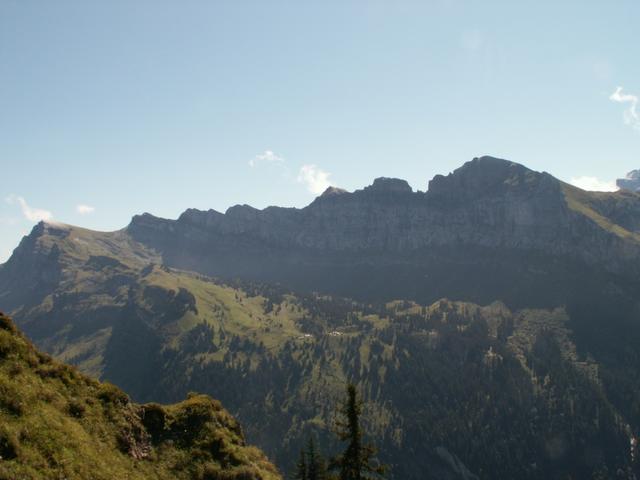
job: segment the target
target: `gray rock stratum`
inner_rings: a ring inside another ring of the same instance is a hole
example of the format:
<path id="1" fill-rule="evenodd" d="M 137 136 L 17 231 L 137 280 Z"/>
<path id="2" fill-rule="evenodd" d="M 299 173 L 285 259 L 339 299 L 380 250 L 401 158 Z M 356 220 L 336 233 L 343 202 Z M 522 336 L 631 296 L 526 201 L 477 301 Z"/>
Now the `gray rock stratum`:
<path id="1" fill-rule="evenodd" d="M 358 297 L 409 297 L 428 302 L 443 296 L 487 302 L 499 298 L 514 304 L 558 305 L 572 296 L 571 284 L 580 284 L 580 291 L 614 282 L 617 277 L 640 279 L 640 195 L 627 191 L 609 193 L 587 192 L 559 181 L 548 173 L 538 173 L 516 163 L 491 157 L 474 158 L 447 176 L 437 175 L 429 184 L 427 192 L 413 191 L 404 179 L 377 178 L 371 186 L 352 192 L 331 188 L 303 209 L 271 207 L 259 210 L 243 204 L 229 208 L 226 213 L 188 209 L 176 220 L 161 219 L 148 214 L 134 217 L 126 232 L 135 240 L 154 248 L 168 265 L 213 275 L 279 282 L 296 288 L 322 290 Z"/>

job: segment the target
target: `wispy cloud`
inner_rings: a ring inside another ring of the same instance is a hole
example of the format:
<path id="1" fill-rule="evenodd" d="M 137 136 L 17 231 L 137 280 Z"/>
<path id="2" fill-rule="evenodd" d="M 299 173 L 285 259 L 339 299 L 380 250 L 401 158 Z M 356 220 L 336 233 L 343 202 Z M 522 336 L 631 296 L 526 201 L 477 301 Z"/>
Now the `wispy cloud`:
<path id="1" fill-rule="evenodd" d="M 640 131 L 640 118 L 637 109 L 639 99 L 638 96 L 631 94 L 623 93 L 623 87 L 618 86 L 615 92 L 610 95 L 609 99 L 615 102 L 625 104 L 629 104 L 628 108 L 624 112 L 624 118 L 625 124 L 632 126 L 636 130 Z"/>
<path id="2" fill-rule="evenodd" d="M 95 208 L 91 206 L 83 204 L 80 204 L 76 206 L 76 212 L 81 215 L 87 215 L 93 213 L 95 210 Z"/>
<path id="3" fill-rule="evenodd" d="M 21 209 L 22 213 L 26 219 L 32 222 L 49 221 L 53 218 L 53 214 L 47 210 L 36 208 L 31 207 L 26 201 L 23 197 L 12 194 L 5 198 L 6 202 L 11 205 L 18 205 Z"/>
<path id="4" fill-rule="evenodd" d="M 316 195 L 323 193 L 329 186 L 333 185 L 330 179 L 331 174 L 323 170 L 314 164 L 305 164 L 300 167 L 298 171 L 297 177 L 294 177 L 284 157 L 271 150 L 266 150 L 248 161 L 248 165 L 252 168 L 259 166 L 261 164 L 271 165 L 278 168 L 287 182 L 291 182 L 295 181 L 299 183 L 304 184 L 308 191 Z"/>
<path id="5" fill-rule="evenodd" d="M 277 154 L 270 150 L 266 150 L 260 154 L 249 160 L 248 164 L 252 168 L 262 163 L 272 164 L 276 164 L 280 165 L 284 164 L 285 160 L 282 156 L 277 155 Z"/>
<path id="6" fill-rule="evenodd" d="M 330 186 L 332 186 L 332 182 L 329 178 L 331 174 L 321 169 L 314 164 L 309 164 L 301 166 L 297 179 L 298 182 L 303 183 L 310 192 L 317 195 L 322 193 Z"/>
<path id="7" fill-rule="evenodd" d="M 575 186 L 584 190 L 591 191 L 618 191 L 615 181 L 608 181 L 599 179 L 595 177 L 587 176 L 583 176 L 579 177 L 572 177 L 569 183 Z"/>

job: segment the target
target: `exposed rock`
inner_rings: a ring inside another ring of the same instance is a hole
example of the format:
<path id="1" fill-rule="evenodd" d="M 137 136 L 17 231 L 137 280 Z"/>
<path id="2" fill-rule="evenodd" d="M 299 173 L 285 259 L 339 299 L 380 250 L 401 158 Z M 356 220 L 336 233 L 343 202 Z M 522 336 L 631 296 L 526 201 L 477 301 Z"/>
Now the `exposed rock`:
<path id="1" fill-rule="evenodd" d="M 411 193 L 412 189 L 406 180 L 394 178 L 380 177 L 375 179 L 373 184 L 370 186 L 365 188 L 364 191 L 373 192 L 405 193 Z"/>
<path id="2" fill-rule="evenodd" d="M 364 189 L 349 192 L 331 187 L 304 209 L 271 207 L 260 210 L 247 205 L 235 205 L 224 213 L 189 209 L 176 220 L 158 218 L 147 213 L 134 217 L 126 230 L 102 235 L 100 243 L 107 253 L 116 236 L 130 243 L 145 266 L 153 262 L 215 276 L 277 282 L 302 290 L 318 290 L 361 298 L 411 298 L 425 303 L 448 297 L 483 303 L 501 299 L 511 305 L 556 306 L 584 296 L 585 289 L 598 295 L 615 293 L 624 299 L 633 298 L 640 274 L 640 195 L 625 190 L 611 193 L 586 192 L 566 184 L 545 173 L 536 172 L 514 162 L 482 156 L 464 164 L 449 175 L 434 177 L 427 192 L 414 191 L 404 180 L 380 178 Z M 53 238 L 69 230 L 40 223 L 0 270 L 0 291 L 11 291 L 9 310 L 33 297 L 38 304 L 65 270 L 64 262 L 56 260 Z M 143 244 L 147 249 L 137 250 L 135 244 Z M 602 283 L 612 286 L 603 292 Z"/>
<path id="3" fill-rule="evenodd" d="M 321 195 L 321 197 L 329 197 L 339 195 L 346 193 L 348 193 L 347 190 L 346 190 L 332 186 L 329 186 Z"/>
<path id="4" fill-rule="evenodd" d="M 636 192 L 640 192 L 640 169 L 634 170 L 628 173 L 625 178 L 621 179 L 617 179 L 616 184 L 620 189 L 624 189 Z"/>
<path id="5" fill-rule="evenodd" d="M 460 284 L 487 274 L 482 271 L 483 256 L 493 258 L 494 277 L 506 283 L 468 287 L 476 291 L 487 290 L 470 299 L 477 301 L 492 301 L 506 290 L 523 299 L 532 290 L 547 299 L 540 302 L 555 305 L 564 298 L 552 292 L 543 275 L 531 275 L 531 283 L 518 292 L 513 290 L 523 283 L 521 269 L 529 273 L 533 261 L 537 270 L 548 274 L 553 268 L 569 282 L 574 270 L 586 268 L 640 279 L 640 197 L 624 192 L 602 194 L 580 191 L 545 173 L 536 172 L 514 162 L 486 156 L 474 159 L 446 176 L 438 175 L 431 181 L 427 192 L 414 192 L 405 180 L 378 177 L 370 187 L 350 192 L 331 188 L 303 209 L 271 207 L 261 210 L 245 205 L 231 207 L 225 214 L 188 210 L 176 221 L 157 219 L 147 216 L 135 217 L 126 231 L 135 239 L 160 251 L 166 264 L 213 275 L 277 281 L 303 288 L 326 288 L 349 296 L 363 293 L 354 291 L 363 275 L 370 280 L 368 287 L 372 293 L 384 288 L 392 299 L 393 270 L 403 271 L 402 287 L 409 287 L 421 301 L 433 301 L 440 296 L 457 295 L 468 289 Z M 454 293 L 445 285 L 455 285 Z M 408 294 L 399 287 L 398 293 Z"/>

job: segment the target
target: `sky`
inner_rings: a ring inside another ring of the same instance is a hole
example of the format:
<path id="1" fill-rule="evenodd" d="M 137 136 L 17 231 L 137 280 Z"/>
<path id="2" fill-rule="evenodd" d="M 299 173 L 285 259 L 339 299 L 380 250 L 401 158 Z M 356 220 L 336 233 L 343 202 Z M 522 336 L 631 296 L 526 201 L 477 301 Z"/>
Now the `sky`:
<path id="1" fill-rule="evenodd" d="M 380 176 L 403 178 L 423 192 L 434 174 L 447 174 L 474 157 L 487 154 L 511 160 L 590 189 L 612 189 L 615 179 L 640 166 L 640 75 L 638 23 L 640 4 L 637 0 L 490 1 L 439 0 L 407 1 L 181 1 L 0 0 L 0 262 L 4 261 L 38 220 L 51 220 L 107 231 L 125 227 L 133 215 L 145 212 L 172 219 L 188 208 L 225 210 L 234 204 L 304 206 L 330 184 L 350 190 L 364 187 Z"/>

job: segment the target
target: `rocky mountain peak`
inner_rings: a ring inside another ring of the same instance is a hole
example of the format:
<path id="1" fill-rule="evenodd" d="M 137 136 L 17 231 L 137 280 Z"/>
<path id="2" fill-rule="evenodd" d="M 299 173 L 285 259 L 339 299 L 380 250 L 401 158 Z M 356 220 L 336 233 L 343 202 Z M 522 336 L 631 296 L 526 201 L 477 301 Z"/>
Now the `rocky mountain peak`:
<path id="1" fill-rule="evenodd" d="M 364 191 L 371 192 L 402 193 L 410 193 L 414 192 L 406 180 L 396 178 L 380 177 L 375 179 L 372 185 L 365 187 Z"/>
<path id="2" fill-rule="evenodd" d="M 322 198 L 324 198 L 336 196 L 349 193 L 347 190 L 340 188 L 332 186 L 329 186 L 321 195 Z"/>
<path id="3" fill-rule="evenodd" d="M 205 211 L 193 208 L 189 208 L 182 213 L 177 221 L 203 226 L 209 226 L 214 224 L 219 221 L 225 215 L 213 209 Z"/>
<path id="4" fill-rule="evenodd" d="M 538 188 L 542 182 L 547 184 L 551 183 L 558 184 L 559 182 L 549 175 L 531 170 L 521 164 L 489 156 L 482 156 L 473 159 L 446 176 L 437 175 L 429 182 L 428 193 L 430 197 L 447 197 L 461 199 L 465 198 L 470 199 L 487 195 L 500 196 L 509 191 L 528 191 Z"/>

